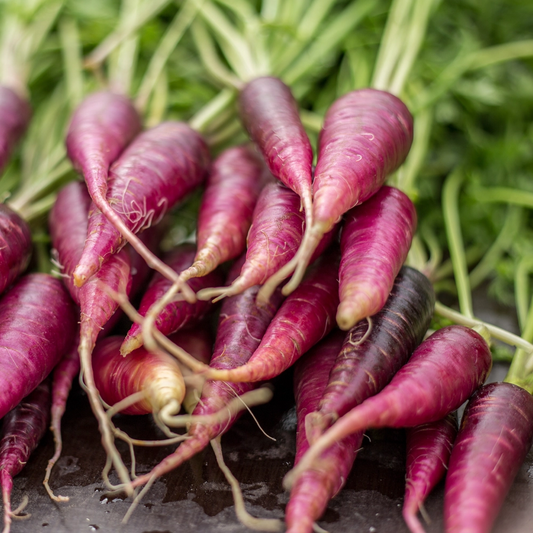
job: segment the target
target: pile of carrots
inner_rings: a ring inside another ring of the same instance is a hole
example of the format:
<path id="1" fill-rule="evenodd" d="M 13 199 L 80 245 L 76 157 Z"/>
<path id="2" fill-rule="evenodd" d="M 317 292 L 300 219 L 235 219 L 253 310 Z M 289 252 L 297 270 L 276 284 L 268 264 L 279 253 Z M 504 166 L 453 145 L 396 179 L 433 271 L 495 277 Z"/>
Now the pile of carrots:
<path id="1" fill-rule="evenodd" d="M 383 61 L 370 87 L 348 91 L 331 103 L 321 124 L 316 147 L 307 134 L 289 78 L 279 77 L 275 65 L 241 40 L 224 8 L 213 1 L 183 3 L 165 45 L 190 31 L 206 70 L 226 86 L 204 111 L 187 122 L 166 118 L 144 125 L 141 101 L 129 98 L 122 75 L 106 80 L 101 68 L 110 52 L 99 47 L 85 60 L 103 86 L 85 95 L 69 115 L 63 137 L 67 169 L 43 185 L 47 231 L 55 274 L 27 271 L 33 247 L 27 206 L 32 187 L 2 205 L 1 225 L 0 417 L 3 421 L 0 454 L 5 533 L 17 515 L 10 503 L 11 484 L 51 423 L 57 450 L 43 475 L 50 497 L 61 502 L 50 486 L 54 466 L 61 454 L 61 419 L 72 382 L 78 374 L 97 420 L 108 461 L 102 473 L 109 489 L 124 491 L 136 504 L 153 482 L 211 444 L 234 493 L 238 519 L 255 530 L 311 532 L 348 477 L 367 428 L 407 428 L 408 448 L 404 518 L 412 533 L 425 531 L 417 515 L 431 489 L 446 475 L 444 510 L 446 531 L 488 532 L 533 441 L 533 385 L 515 370 L 533 354 L 530 342 L 478 320 L 437 303 L 430 266 L 412 253 L 417 229 L 417 210 L 408 194 L 389 180 L 409 157 L 417 125 L 402 97 L 414 51 L 407 47 L 396 71 Z M 284 522 L 248 515 L 236 480 L 224 464 L 219 441 L 246 408 L 269 401 L 273 393 L 267 382 L 293 366 L 298 425 L 295 465 L 283 481 L 290 494 Z M 135 444 L 111 419 L 117 414 L 152 414 L 165 442 L 176 449 L 148 473 L 132 478 L 116 446 L 116 438 Z M 6 166 L 32 119 L 23 76 L 0 87 L 0 169 Z M 168 234 L 169 217 L 194 191 L 201 191 L 194 236 L 162 253 L 160 243 Z M 492 366 L 491 343 L 495 337 L 520 348 L 506 382 L 484 385 Z M 208 126 L 225 115 L 240 122 L 247 139 L 214 152 Z M 432 3 L 413 1 L 407 22 L 425 30 Z M 451 254 L 464 312 L 463 266 L 452 249 Z M 126 57 L 132 53 L 131 36 L 123 36 L 112 45 Z M 393 29 L 401 1 L 392 5 L 384 35 Z M 214 312 L 219 314 L 215 340 L 204 332 Z M 132 320 L 127 334 L 114 327 L 123 312 Z M 441 327 L 434 319 L 435 312 L 455 323 Z M 455 411 L 468 400 L 459 428 Z M 120 486 L 108 482 L 111 468 L 118 474 Z M 315 0 L 309 7 L 318 10 L 323 0 Z"/>

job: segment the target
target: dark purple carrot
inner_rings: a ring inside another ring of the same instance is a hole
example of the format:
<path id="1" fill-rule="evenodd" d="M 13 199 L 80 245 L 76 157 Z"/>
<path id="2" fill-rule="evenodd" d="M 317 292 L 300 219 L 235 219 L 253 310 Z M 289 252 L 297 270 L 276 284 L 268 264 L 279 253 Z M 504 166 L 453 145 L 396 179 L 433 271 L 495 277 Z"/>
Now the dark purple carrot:
<path id="1" fill-rule="evenodd" d="M 348 210 L 370 198 L 383 184 L 387 176 L 402 164 L 411 146 L 413 134 L 413 119 L 406 106 L 398 98 L 387 92 L 371 89 L 363 89 L 348 93 L 335 101 L 327 112 L 319 138 L 319 150 L 313 185 L 313 224 L 308 226 L 301 246 L 294 258 L 267 281 L 259 295 L 262 301 L 268 299 L 271 292 L 281 281 L 294 272 L 293 278 L 283 288 L 284 294 L 288 294 L 297 287 L 304 274 L 311 257 L 321 239 Z"/>
<path id="2" fill-rule="evenodd" d="M 264 182 L 264 167 L 257 155 L 248 146 L 237 146 L 222 152 L 212 163 L 207 179 L 198 215 L 197 234 L 197 251 L 193 264 L 179 275 L 185 281 L 192 277 L 204 276 L 222 263 L 240 256 L 246 248 L 246 237 L 251 224 L 255 205 Z"/>
<path id="3" fill-rule="evenodd" d="M 299 289 L 286 299 L 273 319 L 254 354 L 246 364 L 231 370 L 217 370 L 212 368 L 205 371 L 205 378 L 236 382 L 251 382 L 267 380 L 277 376 L 292 365 L 300 357 L 317 343 L 333 329 L 335 312 L 338 305 L 338 283 L 337 279 L 339 255 L 336 248 L 330 248 L 317 261 L 308 276 Z"/>
<path id="4" fill-rule="evenodd" d="M 306 223 L 309 228 L 312 224 L 312 166 L 313 154 L 311 145 L 300 119 L 298 106 L 289 88 L 278 77 L 258 77 L 247 83 L 239 95 L 239 113 L 242 121 L 250 136 L 260 150 L 272 174 L 301 197 L 301 206 L 304 210 Z"/>
<path id="5" fill-rule="evenodd" d="M 478 390 L 470 400 L 463 415 L 459 432 L 452 451 L 445 485 L 444 512 L 445 531 L 452 532 L 488 533 L 491 529 L 495 519 L 519 469 L 532 445 L 533 437 L 533 397 L 525 389 L 509 383 L 491 383 Z"/>
<path id="6" fill-rule="evenodd" d="M 261 284 L 294 256 L 301 242 L 304 229 L 304 218 L 300 211 L 300 199 L 297 194 L 280 183 L 274 181 L 267 184 L 262 190 L 253 214 L 253 221 L 247 239 L 246 260 L 242 267 L 240 274 L 229 287 L 223 287 L 204 289 L 197 294 L 198 299 L 207 300 L 216 297 L 218 299 L 235 295 L 252 286 Z"/>
<path id="7" fill-rule="evenodd" d="M 403 267 L 395 280 L 389 297 L 381 311 L 372 318 L 371 324 L 364 319 L 349 331 L 332 370 L 317 411 L 307 417 L 308 438 L 313 442 L 340 417 L 371 396 L 375 395 L 387 385 L 399 369 L 406 363 L 413 352 L 423 339 L 432 318 L 435 300 L 435 296 L 431 283 L 422 273 L 409 267 Z"/>
<path id="8" fill-rule="evenodd" d="M 21 274 L 25 271 L 29 263 L 32 251 L 32 242 L 30 229 L 28 225 L 18 214 L 5 204 L 0 204 L 0 294 Z"/>
<path id="9" fill-rule="evenodd" d="M 337 313 L 337 323 L 342 330 L 348 330 L 362 319 L 375 315 L 384 305 L 391 291 L 395 279 L 407 256 L 416 228 L 417 217 L 415 207 L 409 198 L 401 191 L 392 187 L 383 186 L 378 192 L 365 202 L 349 211 L 346 215 L 341 238 L 341 259 L 339 271 L 339 291 L 340 303 Z"/>
<path id="10" fill-rule="evenodd" d="M 343 416 L 320 437 L 311 447 L 299 465 L 286 476 L 285 484 L 289 487 L 302 471 L 314 463 L 323 451 L 339 440 L 353 433 L 371 428 L 390 427 L 410 427 L 438 420 L 459 407 L 486 380 L 492 364 L 490 349 L 484 338 L 474 330 L 461 326 L 455 325 L 441 328 L 423 342 L 415 351 L 408 362 L 399 370 L 388 385 L 379 393 L 367 399 Z"/>
<path id="11" fill-rule="evenodd" d="M 157 316 L 153 325 L 166 336 L 181 329 L 195 325 L 203 318 L 212 307 L 211 301 L 196 301 L 196 303 L 190 303 L 184 300 L 176 300 L 166 305 Z M 151 282 L 140 303 L 139 312 L 142 316 L 147 316 L 150 309 L 167 291 L 173 283 L 157 272 Z M 193 264 L 196 251 L 196 246 L 192 244 L 183 244 L 174 250 L 165 258 L 165 262 L 176 272 L 182 272 Z M 122 355 L 126 355 L 132 351 L 143 345 L 142 328 L 141 324 L 133 324 L 124 341 L 121 348 Z M 216 270 L 204 276 L 190 279 L 189 286 L 193 291 L 219 284 L 223 279 L 220 270 Z"/>
<path id="12" fill-rule="evenodd" d="M 418 511 L 422 509 L 423 503 L 434 487 L 445 476 L 454 441 L 457 434 L 457 417 L 454 411 L 441 420 L 406 429 L 407 440 L 406 483 L 404 502 L 402 513 L 406 523 L 412 533 L 424 533 L 424 530 L 417 517 Z"/>
<path id="13" fill-rule="evenodd" d="M 339 442 L 322 454 L 319 463 L 303 473 L 292 488 L 290 498 L 286 508 L 285 517 L 288 533 L 312 533 L 314 522 L 322 516 L 329 502 L 341 489 L 348 476 L 363 438 L 363 432 L 353 434 Z M 316 410 L 328 381 L 329 374 L 346 335 L 338 330 L 335 330 L 296 363 L 294 375 L 294 386 L 298 421 L 296 439 L 296 450 L 295 465 L 298 463 L 309 447 L 305 429 L 305 421 L 307 414 Z"/>
<path id="14" fill-rule="evenodd" d="M 0 86 L 0 176 L 4 169 L 16 144 L 20 139 L 28 126 L 31 116 L 31 109 L 28 101 L 10 88 L 6 86 Z"/>
<path id="15" fill-rule="evenodd" d="M 185 123 L 175 122 L 165 122 L 138 135 L 109 170 L 106 201 L 112 208 L 102 210 L 94 201 L 89 213 L 88 235 L 82 256 L 74 272 L 75 285 L 81 286 L 92 276 L 111 255 L 118 252 L 126 242 L 126 237 L 139 254 L 153 267 L 173 281 L 179 281 L 178 274 L 153 255 L 147 256 L 146 249 L 135 235 L 161 220 L 165 213 L 203 181 L 209 160 L 208 149 L 202 137 Z"/>
<path id="16" fill-rule="evenodd" d="M 45 477 L 43 483 L 50 497 L 56 501 L 69 501 L 68 497 L 60 496 L 56 496 L 51 489 L 49 485 L 49 480 L 51 473 L 53 467 L 61 455 L 62 447 L 61 421 L 66 408 L 67 399 L 74 379 L 78 374 L 80 369 L 80 361 L 78 351 L 78 338 L 76 338 L 71 349 L 66 354 L 55 368 L 53 374 L 52 387 L 51 423 L 50 428 L 54 437 L 55 449 L 53 457 L 49 461 L 46 470 Z"/>
<path id="17" fill-rule="evenodd" d="M 66 290 L 60 281 L 49 275 L 36 273 L 23 276 L 0 300 L 0 369 L 0 419 L 4 416 L 45 379 L 71 345 L 75 336 L 77 319 L 74 306 Z"/>
<path id="18" fill-rule="evenodd" d="M 0 442 L 0 483 L 2 487 L 2 494 L 4 510 L 4 533 L 9 533 L 12 519 L 17 514 L 11 511 L 11 495 L 13 484 L 13 479 L 22 469 L 46 432 L 50 418 L 50 407 L 51 397 L 49 380 L 44 380 L 18 405 L 5 416 L 2 427 L 2 438 Z"/>
<path id="19" fill-rule="evenodd" d="M 210 364 L 211 369 L 229 370 L 245 365 L 259 345 L 282 300 L 280 291 L 275 292 L 269 304 L 260 308 L 254 303 L 259 286 L 254 286 L 238 295 L 226 299 L 222 304 L 213 354 Z M 188 434 L 191 438 L 182 443 L 175 452 L 167 457 L 150 472 L 133 480 L 133 488 L 149 482 L 154 477 L 158 477 L 172 470 L 205 448 L 210 441 L 228 430 L 238 417 L 234 415 L 230 420 L 209 425 L 194 423 L 190 426 Z M 218 381 L 206 381 L 201 398 L 192 414 L 196 416 L 215 414 L 225 407 L 232 399 L 254 389 L 257 384 L 251 383 L 229 383 Z M 244 261 L 244 255 L 232 268 L 229 275 L 229 281 L 235 279 Z"/>

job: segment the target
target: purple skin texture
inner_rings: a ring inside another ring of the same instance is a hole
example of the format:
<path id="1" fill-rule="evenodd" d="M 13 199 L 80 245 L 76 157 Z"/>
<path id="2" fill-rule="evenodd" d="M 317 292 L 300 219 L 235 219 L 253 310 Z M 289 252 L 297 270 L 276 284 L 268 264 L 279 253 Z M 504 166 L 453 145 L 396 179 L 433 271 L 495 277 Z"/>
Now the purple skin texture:
<path id="1" fill-rule="evenodd" d="M 62 283 L 48 274 L 35 273 L 24 276 L 0 299 L 0 314 L 3 318 L 0 322 L 0 388 L 2 392 L 0 404 L 0 419 L 44 380 L 70 347 L 77 329 L 77 318 L 75 307 Z"/>
<path id="2" fill-rule="evenodd" d="M 414 205 L 404 193 L 393 187 L 383 186 L 378 192 L 365 202 L 349 211 L 346 215 L 341 238 L 341 261 L 339 271 L 339 291 L 340 303 L 337 313 L 337 323 L 341 329 L 347 331 L 362 319 L 375 315 L 384 305 L 389 295 L 396 277 L 407 256 L 416 229 L 417 217 Z"/>
<path id="3" fill-rule="evenodd" d="M 444 512 L 445 531 L 457 533 L 486 533 L 490 531 L 513 481 L 531 446 L 533 439 L 533 397 L 525 389 L 509 383 L 491 383 L 479 389 L 470 400 L 463 415 L 459 432 L 452 451 L 445 485 Z"/>
<path id="4" fill-rule="evenodd" d="M 282 301 L 281 291 L 276 291 L 267 306 L 258 307 L 255 302 L 259 286 L 254 286 L 237 295 L 228 298 L 223 302 L 219 318 L 216 338 L 210 367 L 216 369 L 232 369 L 245 364 L 256 350 L 270 323 Z M 158 477 L 176 468 L 208 446 L 209 441 L 226 432 L 234 423 L 239 415 L 235 415 L 228 421 L 208 426 L 204 424 L 191 424 L 188 433 L 191 438 L 185 441 L 170 455 L 160 463 L 150 472 L 135 479 L 132 486 L 137 487 L 147 483 L 153 475 Z M 259 383 L 229 383 L 217 381 L 206 381 L 203 388 L 201 398 L 194 410 L 192 415 L 207 415 L 215 413 L 224 408 L 231 399 L 254 389 Z M 244 261 L 244 255 L 233 265 L 228 277 L 230 283 L 237 276 Z"/>
<path id="5" fill-rule="evenodd" d="M 297 104 L 289 88 L 280 79 L 273 77 L 260 77 L 252 80 L 243 88 L 239 95 L 239 111 L 241 119 L 251 138 L 259 148 L 272 174 L 299 196 L 304 210 L 307 224 L 312 225 L 312 166 L 313 154 L 311 144 L 300 119 Z"/>
<path id="6" fill-rule="evenodd" d="M 324 253 L 315 264 L 308 277 L 292 295 L 285 300 L 270 324 L 259 346 L 247 364 L 232 370 L 219 370 L 209 369 L 205 371 L 206 378 L 235 382 L 262 381 L 275 377 L 295 363 L 297 359 L 310 349 L 333 329 L 335 312 L 338 305 L 338 283 L 337 279 L 339 255 L 337 249 L 333 248 Z"/>
<path id="7" fill-rule="evenodd" d="M 8 286 L 21 274 L 25 271 L 30 261 L 32 250 L 32 244 L 30 228 L 26 222 L 15 212 L 5 204 L 0 204 L 0 293 L 3 293 Z"/>
<path id="8" fill-rule="evenodd" d="M 457 325 L 452 325 L 436 331 L 417 348 L 409 360 L 395 375 L 389 384 L 379 393 L 367 399 L 347 413 L 328 429 L 311 447 L 299 465 L 286 476 L 285 484 L 289 486 L 299 475 L 298 469 L 308 468 L 323 451 L 339 440 L 353 433 L 371 428 L 392 427 L 396 428 L 411 427 L 438 420 L 455 410 L 485 381 L 492 366 L 491 354 L 487 343 L 481 335 L 472 329 Z"/>
<path id="9" fill-rule="evenodd" d="M 225 150 L 213 161 L 207 179 L 198 216 L 197 239 L 197 252 L 193 265 L 179 276 L 185 281 L 192 277 L 204 276 L 223 263 L 240 256 L 245 250 L 248 231 L 251 225 L 254 208 L 264 183 L 265 168 L 258 156 L 249 146 L 237 146 Z"/>
<path id="10" fill-rule="evenodd" d="M 111 205 L 115 216 L 131 233 L 136 234 L 159 222 L 168 210 L 202 183 L 206 173 L 209 161 L 209 154 L 207 146 L 201 136 L 184 123 L 176 122 L 165 122 L 138 135 L 109 170 L 106 201 Z M 79 262 L 74 271 L 74 281 L 77 286 L 82 286 L 101 266 L 111 255 L 116 253 L 125 245 L 126 240 L 123 236 L 93 202 L 89 212 L 89 224 L 85 247 Z"/>
<path id="11" fill-rule="evenodd" d="M 424 533 L 424 529 L 417 517 L 418 512 L 429 494 L 446 473 L 454 441 L 458 430 L 456 413 L 454 412 L 435 422 L 420 425 L 406 430 L 407 448 L 406 473 L 406 486 L 402 514 L 407 525 L 412 533 Z"/>
<path id="12" fill-rule="evenodd" d="M 176 300 L 165 306 L 155 321 L 155 326 L 161 333 L 168 335 L 177 331 L 197 324 L 213 307 L 210 301 L 198 301 L 191 303 L 184 300 Z M 139 313 L 145 317 L 152 305 L 164 295 L 171 286 L 172 282 L 157 272 L 140 302 Z M 192 244 L 183 244 L 171 252 L 165 259 L 167 264 L 176 272 L 181 272 L 192 265 L 196 252 L 196 246 Z M 123 356 L 143 345 L 142 332 L 142 325 L 135 323 L 130 329 L 120 349 Z M 205 276 L 189 279 L 189 285 L 194 291 L 223 282 L 221 270 L 215 270 Z"/>
<path id="13" fill-rule="evenodd" d="M 8 87 L 4 86 L 0 86 L 0 176 L 4 169 L 16 144 L 20 139 L 24 133 L 31 119 L 31 109 L 28 101 L 20 96 L 14 91 Z"/>
<path id="14" fill-rule="evenodd" d="M 312 533 L 314 522 L 322 516 L 329 501 L 340 491 L 348 476 L 363 438 L 363 431 L 351 435 L 336 444 L 322 454 L 320 462 L 304 472 L 292 489 L 289 501 L 286 508 L 285 517 L 288 533 Z M 316 410 L 321 397 L 327 383 L 329 374 L 344 340 L 345 334 L 336 329 L 331 333 L 295 364 L 294 385 L 298 421 L 297 425 L 295 465 L 310 447 L 306 437 L 305 422 L 307 414 Z"/>
<path id="15" fill-rule="evenodd" d="M 434 309 L 435 297 L 432 285 L 422 273 L 409 267 L 403 267 L 394 282 L 391 293 L 385 305 L 379 313 L 372 318 L 372 328 L 369 335 L 363 340 L 368 331 L 369 323 L 363 319 L 346 334 L 344 343 L 330 374 L 328 383 L 321 398 L 317 411 L 307 416 L 308 437 L 313 442 L 340 417 L 365 400 L 381 391 L 405 363 L 422 340 L 430 324 Z"/>
<path id="16" fill-rule="evenodd" d="M 404 161 L 412 144 L 413 132 L 413 118 L 401 100 L 389 93 L 373 89 L 361 89 L 346 94 L 335 101 L 327 111 L 319 138 L 319 149 L 313 184 L 313 224 L 307 227 L 302 244 L 294 258 L 264 285 L 263 294 L 266 299 L 273 288 L 294 271 L 293 278 L 284 286 L 283 293 L 287 295 L 294 290 L 302 279 L 313 252 L 324 234 L 332 229 L 344 213 L 369 198 L 378 191 L 389 174 L 396 170 Z"/>
<path id="17" fill-rule="evenodd" d="M 13 485 L 13 479 L 22 469 L 46 432 L 50 418 L 50 410 L 51 396 L 49 379 L 40 384 L 12 410 L 3 418 L 2 433 L 2 439 L 0 443 L 0 483 L 2 487 L 2 494 L 4 509 L 4 532 L 8 533 L 12 516 L 10 499 Z"/>
<path id="18" fill-rule="evenodd" d="M 66 141 L 67 154 L 72 162 L 75 169 L 81 173 L 86 181 L 91 197 L 98 203 L 99 199 L 105 199 L 107 188 L 108 172 L 110 166 L 142 128 L 141 119 L 130 100 L 125 96 L 107 91 L 101 91 L 92 94 L 85 98 L 75 111 L 72 117 L 67 134 Z"/>

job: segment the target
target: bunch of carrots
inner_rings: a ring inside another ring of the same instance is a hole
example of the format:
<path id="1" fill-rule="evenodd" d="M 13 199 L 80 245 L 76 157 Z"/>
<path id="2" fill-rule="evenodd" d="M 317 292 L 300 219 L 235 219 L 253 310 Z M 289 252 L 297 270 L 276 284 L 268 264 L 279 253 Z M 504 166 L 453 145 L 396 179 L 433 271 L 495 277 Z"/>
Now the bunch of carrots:
<path id="1" fill-rule="evenodd" d="M 418 222 L 414 180 L 427 153 L 428 113 L 443 87 L 429 84 L 415 101 L 412 88 L 424 82 L 412 73 L 438 3 L 428 0 L 394 0 L 391 4 L 313 0 L 291 4 L 263 1 L 259 12 L 254 3 L 186 0 L 171 8 L 164 1 L 124 0 L 116 27 L 86 55 L 83 65 L 96 86 L 84 89 L 80 38 L 76 21 L 68 16 L 68 2 L 41 0 L 24 14 L 5 8 L 0 85 L 0 172 L 6 167 L 5 202 L 1 205 L 0 352 L 0 465 L 5 533 L 21 510 L 11 508 L 12 477 L 18 474 L 50 424 L 57 448 L 43 477 L 50 498 L 62 502 L 49 485 L 62 448 L 61 422 L 71 384 L 78 374 L 98 423 L 107 462 L 102 471 L 109 490 L 125 492 L 136 505 L 156 480 L 211 444 L 219 464 L 232 487 L 238 519 L 254 530 L 312 532 L 331 499 L 342 489 L 368 428 L 406 428 L 408 452 L 403 516 L 412 533 L 425 531 L 417 515 L 432 488 L 446 475 L 444 510 L 446 531 L 489 532 L 533 440 L 533 311 L 521 300 L 521 337 L 473 317 L 468 258 L 463 244 L 457 206 L 463 175 L 460 167 L 446 179 L 442 192 L 444 229 L 460 312 L 437 301 L 444 277 L 438 263 L 438 237 Z M 284 521 L 249 516 L 236 479 L 224 463 L 220 440 L 245 409 L 271 400 L 273 392 L 267 382 L 293 366 L 297 414 L 296 461 L 283 483 L 290 496 Z M 365 87 L 350 87 L 328 103 L 323 117 L 300 106 L 338 62 L 349 35 L 367 18 L 380 16 L 385 22 L 373 72 Z M 186 44 L 194 49 L 202 70 L 194 75 L 219 91 L 187 121 L 165 116 L 171 54 Z M 117 439 L 143 446 L 118 428 L 112 418 L 117 414 L 152 414 L 162 436 L 160 443 L 176 449 L 145 475 L 130 472 L 116 446 Z M 60 37 L 64 71 L 47 108 L 30 109 L 31 73 L 44 46 Z M 449 87 L 471 67 L 533 56 L 532 42 L 526 40 L 464 57 L 444 76 Z M 134 99 L 131 94 L 141 29 L 166 9 L 174 17 L 151 57 Z M 189 198 L 199 198 L 194 233 L 169 246 L 173 216 Z M 492 366 L 494 338 L 517 348 L 505 382 L 485 384 Z M 19 144 L 26 135 L 34 154 L 48 153 L 15 188 Z M 298 40 L 283 42 L 268 26 L 300 20 Z M 501 242 L 476 261 L 478 269 L 503 251 Z M 204 333 L 215 312 L 219 316 L 215 340 Z M 128 332 L 115 328 L 123 312 L 132 322 Z M 509 232 L 517 216 L 511 212 L 501 231 Z M 460 425 L 454 412 L 468 400 Z M 50 254 L 54 272 L 43 272 Z M 37 118 L 42 130 L 26 130 Z M 109 481 L 113 469 L 120 484 Z"/>

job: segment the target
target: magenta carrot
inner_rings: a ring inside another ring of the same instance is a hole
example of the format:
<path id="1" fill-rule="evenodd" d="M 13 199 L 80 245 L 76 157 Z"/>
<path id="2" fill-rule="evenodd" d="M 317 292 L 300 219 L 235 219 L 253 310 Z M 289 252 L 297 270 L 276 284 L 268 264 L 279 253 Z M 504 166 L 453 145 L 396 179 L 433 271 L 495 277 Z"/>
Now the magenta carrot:
<path id="1" fill-rule="evenodd" d="M 239 95 L 239 113 L 242 121 L 250 136 L 262 153 L 271 173 L 300 197 L 305 216 L 306 223 L 309 228 L 312 224 L 312 166 L 313 154 L 310 142 L 300 119 L 298 106 L 289 88 L 277 77 L 258 77 L 247 83 Z"/>
<path id="2" fill-rule="evenodd" d="M 62 449 L 62 444 L 61 421 L 66 408 L 67 399 L 75 376 L 79 373 L 80 367 L 80 361 L 78 353 L 78 336 L 77 336 L 71 349 L 67 351 L 64 356 L 55 368 L 53 374 L 52 387 L 51 423 L 50 428 L 53 434 L 54 438 L 55 449 L 53 457 L 49 460 L 46 470 L 45 478 L 43 483 L 49 495 L 53 500 L 60 501 L 68 501 L 68 497 L 55 496 L 49 485 L 49 480 L 51 473 L 53 467 L 61 455 Z"/>
<path id="3" fill-rule="evenodd" d="M 32 242 L 30 229 L 28 225 L 18 214 L 5 204 L 0 204 L 0 295 L 21 274 L 25 271 L 29 263 L 32 251 Z"/>
<path id="4" fill-rule="evenodd" d="M 416 228 L 417 217 L 415 207 L 409 198 L 401 191 L 392 187 L 383 186 L 378 192 L 365 202 L 349 211 L 346 215 L 341 238 L 341 259 L 339 271 L 339 291 L 340 303 L 337 313 L 337 323 L 341 329 L 348 330 L 362 319 L 376 314 L 386 302 L 396 277 L 407 256 Z"/>
<path id="5" fill-rule="evenodd" d="M 22 136 L 28 126 L 31 116 L 31 109 L 28 101 L 10 88 L 6 86 L 0 86 L 0 176 L 4 169 L 16 144 Z"/>
<path id="6" fill-rule="evenodd" d="M 181 279 L 185 281 L 192 277 L 204 276 L 222 263 L 240 256 L 246 248 L 246 237 L 252 221 L 252 215 L 261 189 L 264 184 L 265 167 L 253 150 L 246 146 L 237 146 L 225 150 L 212 163 L 207 179 L 198 215 L 197 240 L 197 252 L 192 265 L 180 275 Z"/>
<path id="7" fill-rule="evenodd" d="M 74 338 L 77 320 L 74 306 L 66 290 L 60 281 L 47 274 L 28 274 L 20 279 L 0 300 L 0 366 L 0 419 L 41 383 L 52 370 L 70 346 Z"/>
<path id="8" fill-rule="evenodd" d="M 478 390 L 470 400 L 463 415 L 459 432 L 452 451 L 445 485 L 444 510 L 445 531 L 453 532 L 489 533 L 515 477 L 531 446 L 533 439 L 533 397 L 525 389 L 509 383 L 491 383 Z"/>
<path id="9" fill-rule="evenodd" d="M 289 501 L 287 505 L 285 518 L 288 533 L 312 533 L 314 522 L 322 516 L 330 499 L 339 492 L 347 478 L 364 435 L 360 431 L 340 441 L 323 453 L 318 464 L 304 472 L 292 488 Z M 327 384 L 329 374 L 346 335 L 338 330 L 335 330 L 296 363 L 294 375 L 294 386 L 298 421 L 296 439 L 296 465 L 310 446 L 306 438 L 305 421 L 307 414 L 316 410 L 323 392 Z"/>
<path id="10" fill-rule="evenodd" d="M 212 307 L 211 301 L 198 301 L 194 303 L 190 303 L 184 300 L 178 300 L 167 304 L 157 317 L 154 324 L 157 329 L 164 334 L 168 335 L 184 328 L 192 326 L 200 321 Z M 166 293 L 173 283 L 157 272 L 142 299 L 139 308 L 139 312 L 142 316 L 146 316 L 149 310 L 155 302 Z M 173 250 L 164 260 L 175 272 L 179 273 L 190 267 L 194 260 L 196 248 L 193 244 L 184 244 Z M 121 348 L 122 355 L 126 355 L 132 351 L 143 345 L 141 324 L 133 324 L 125 339 Z M 189 280 L 189 286 L 193 291 L 219 284 L 222 280 L 222 274 L 218 269 L 206 275 Z"/>
<path id="11" fill-rule="evenodd" d="M 208 369 L 205 373 L 206 378 L 236 382 L 251 382 L 267 380 L 277 376 L 292 365 L 300 357 L 317 343 L 333 329 L 335 312 L 338 305 L 338 255 L 337 248 L 328 250 L 318 259 L 308 277 L 292 295 L 285 300 L 273 319 L 254 354 L 246 364 L 231 370 L 222 370 Z"/>
<path id="12" fill-rule="evenodd" d="M 217 335 L 210 366 L 215 369 L 232 369 L 246 364 L 259 345 L 261 339 L 281 303 L 282 299 L 280 291 L 276 291 L 267 306 L 258 308 L 255 301 L 259 287 L 255 286 L 238 295 L 226 299 L 222 305 L 217 331 Z M 133 480 L 133 488 L 148 483 L 151 478 L 160 476 L 172 470 L 205 448 L 210 441 L 228 430 L 236 420 L 235 416 L 223 423 L 207 424 L 192 424 L 187 433 L 191 438 L 182 443 L 177 450 L 162 461 L 152 471 Z M 201 399 L 194 410 L 192 415 L 210 415 L 224 409 L 230 400 L 254 389 L 257 384 L 249 383 L 229 383 L 217 381 L 206 381 L 202 393 Z M 229 275 L 230 282 L 237 276 L 244 260 L 244 255 L 233 267 Z"/>
<path id="13" fill-rule="evenodd" d="M 277 181 L 268 183 L 264 188 L 261 193 L 253 214 L 253 223 L 247 238 L 246 260 L 237 279 L 228 287 L 211 288 L 200 291 L 196 296 L 200 299 L 210 299 L 214 297 L 220 298 L 235 295 L 252 286 L 262 284 L 265 280 L 293 257 L 300 245 L 304 229 L 304 218 L 300 211 L 300 199 L 298 195 Z"/>
<path id="14" fill-rule="evenodd" d="M 313 442 L 340 417 L 357 405 L 382 390 L 405 363 L 422 340 L 429 326 L 434 309 L 435 297 L 431 283 L 422 273 L 409 267 L 403 267 L 394 282 L 390 296 L 381 311 L 372 318 L 371 326 L 365 319 L 360 322 L 348 332 L 335 364 L 331 371 L 330 378 L 316 412 L 310 413 L 307 418 L 308 438 Z"/>
<path id="15" fill-rule="evenodd" d="M 205 176 L 209 159 L 208 149 L 202 137 L 185 123 L 175 122 L 165 122 L 138 135 L 111 167 L 109 173 L 106 201 L 112 208 L 103 210 L 94 202 L 89 213 L 88 236 L 83 253 L 74 272 L 75 285 L 81 286 L 98 270 L 108 257 L 120 250 L 126 242 L 126 234 L 132 245 L 151 265 L 174 281 L 178 281 L 179 277 L 174 271 L 150 253 L 150 257 L 146 256 L 146 249 L 135 235 L 161 220 L 165 213 L 195 188 L 201 184 Z"/>
<path id="16" fill-rule="evenodd" d="M 313 224 L 308 226 L 301 246 L 296 256 L 266 283 L 259 296 L 261 300 L 267 300 L 274 287 L 293 272 L 293 276 L 283 290 L 284 294 L 289 294 L 300 282 L 312 255 L 323 235 L 328 232 L 344 213 L 371 197 L 383 184 L 387 176 L 401 165 L 407 155 L 412 142 L 412 117 L 404 104 L 396 97 L 389 93 L 373 89 L 363 89 L 348 93 L 335 101 L 327 112 L 319 138 L 319 150 L 313 185 Z"/>
<path id="17" fill-rule="evenodd" d="M 0 442 L 0 483 L 2 487 L 2 495 L 4 510 L 4 533 L 9 533 L 11 521 L 14 514 L 11 510 L 11 495 L 13 484 L 13 479 L 23 468 L 44 435 L 46 431 L 50 417 L 50 405 L 51 397 L 49 380 L 45 380 L 40 384 L 16 407 L 5 416 L 2 427 L 2 438 Z"/>
<path id="18" fill-rule="evenodd" d="M 388 385 L 379 393 L 367 399 L 343 416 L 316 441 L 298 466 L 287 474 L 285 482 L 289 487 L 301 472 L 315 462 L 320 454 L 334 443 L 352 433 L 370 428 L 389 427 L 410 427 L 438 420 L 459 407 L 476 389 L 482 385 L 489 373 L 492 363 L 490 350 L 484 338 L 474 330 L 456 325 L 442 328 L 425 340 L 415 351 L 408 362 L 399 370 Z"/>
<path id="19" fill-rule="evenodd" d="M 434 487 L 445 476 L 454 441 L 457 434 L 457 417 L 454 411 L 441 420 L 406 429 L 406 435 L 407 440 L 406 485 L 402 514 L 407 525 L 412 533 L 424 533 L 424 530 L 417 517 L 417 513 L 422 507 L 423 503 Z"/>

